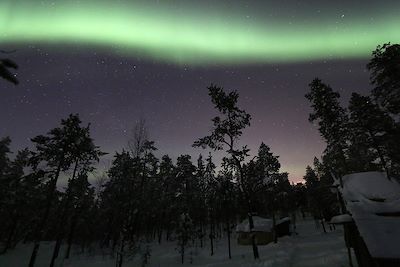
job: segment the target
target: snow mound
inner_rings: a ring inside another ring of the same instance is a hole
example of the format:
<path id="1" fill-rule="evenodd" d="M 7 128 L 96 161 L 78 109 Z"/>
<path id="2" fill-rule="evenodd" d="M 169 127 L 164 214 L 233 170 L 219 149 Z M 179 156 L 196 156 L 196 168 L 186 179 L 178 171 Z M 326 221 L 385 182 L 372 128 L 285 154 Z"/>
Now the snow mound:
<path id="1" fill-rule="evenodd" d="M 394 179 L 389 180 L 385 173 L 379 172 L 366 172 L 362 173 L 356 173 L 343 176 L 343 181 L 344 187 L 342 192 L 345 199 L 349 201 L 359 201 L 362 199 L 381 200 L 379 199 L 391 200 L 400 199 L 400 184 L 393 180 Z"/>
<path id="2" fill-rule="evenodd" d="M 365 242 L 372 257 L 377 258 L 400 258 L 400 251 L 398 247 L 400 240 L 400 184 L 393 179 L 389 180 L 385 173 L 377 172 L 366 172 L 364 173 L 358 173 L 347 175 L 343 177 L 343 188 L 340 189 L 347 208 L 355 222 L 359 231 Z"/>
<path id="3" fill-rule="evenodd" d="M 354 221 L 353 220 L 352 216 L 348 214 L 342 214 L 340 215 L 339 215 L 332 217 L 330 223 L 333 224 L 339 224 L 346 223 Z"/>

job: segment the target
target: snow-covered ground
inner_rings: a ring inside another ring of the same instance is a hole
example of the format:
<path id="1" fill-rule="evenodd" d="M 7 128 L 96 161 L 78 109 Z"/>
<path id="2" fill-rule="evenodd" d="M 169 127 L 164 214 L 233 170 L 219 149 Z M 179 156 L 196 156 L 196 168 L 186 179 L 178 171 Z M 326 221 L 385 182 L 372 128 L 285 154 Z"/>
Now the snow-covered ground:
<path id="1" fill-rule="evenodd" d="M 265 246 L 259 246 L 260 259 L 254 262 L 251 246 L 238 246 L 234 237 L 232 240 L 232 259 L 228 259 L 227 242 L 223 239 L 217 242 L 214 255 L 210 257 L 210 251 L 208 245 L 203 249 L 197 248 L 192 248 L 187 251 L 192 251 L 192 263 L 190 263 L 189 255 L 185 260 L 185 264 L 181 265 L 180 256 L 176 248 L 176 243 L 162 243 L 161 245 L 155 244 L 151 245 L 151 258 L 147 266 L 152 267 L 202 266 L 213 267 L 240 267 L 244 266 L 271 267 L 288 267 L 292 266 L 305 267 L 315 266 L 332 267 L 349 266 L 347 259 L 347 254 L 344 241 L 342 228 L 324 234 L 321 227 L 317 230 L 313 220 L 300 220 L 297 225 L 297 230 L 299 234 L 286 237 L 280 238 L 277 244 L 269 244 Z M 71 260 L 57 262 L 56 266 L 71 267 L 111 267 L 115 266 L 115 259 L 111 259 L 107 256 L 96 255 L 72 255 Z M 6 267 L 27 266 L 32 246 L 20 246 L 4 255 L 0 255 L 0 267 Z M 49 266 L 50 258 L 52 247 L 50 243 L 43 243 L 40 250 L 36 267 Z M 126 263 L 122 266 L 141 266 L 141 259 L 134 259 Z"/>

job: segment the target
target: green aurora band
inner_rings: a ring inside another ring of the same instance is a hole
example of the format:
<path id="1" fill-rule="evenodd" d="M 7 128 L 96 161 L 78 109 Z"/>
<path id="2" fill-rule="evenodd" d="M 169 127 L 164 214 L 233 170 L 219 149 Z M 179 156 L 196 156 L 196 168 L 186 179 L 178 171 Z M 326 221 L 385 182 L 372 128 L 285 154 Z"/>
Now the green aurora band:
<path id="1" fill-rule="evenodd" d="M 301 19 L 290 21 L 284 17 L 272 19 L 256 16 L 249 19 L 238 12 L 233 11 L 184 10 L 179 12 L 167 6 L 156 6 L 131 2 L 116 5 L 114 1 L 70 1 L 42 4 L 38 1 L 20 1 L 0 2 L 0 45 L 37 44 L 74 44 L 105 47 L 119 54 L 137 56 L 154 59 L 162 62 L 193 65 L 204 64 L 247 64 L 251 63 L 296 62 L 315 60 L 368 57 L 373 49 L 379 44 L 400 41 L 400 16 L 393 11 L 372 19 L 359 16 L 348 18 L 337 14 L 329 19 Z"/>

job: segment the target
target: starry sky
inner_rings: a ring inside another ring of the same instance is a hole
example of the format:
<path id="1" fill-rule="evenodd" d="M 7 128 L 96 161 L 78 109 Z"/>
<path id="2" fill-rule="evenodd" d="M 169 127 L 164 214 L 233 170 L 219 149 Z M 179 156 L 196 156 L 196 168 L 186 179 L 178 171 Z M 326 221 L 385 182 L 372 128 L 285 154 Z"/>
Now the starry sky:
<path id="1" fill-rule="evenodd" d="M 380 43 L 400 41 L 399 1 L 297 1 L 293 0 L 273 1 L 183 1 L 179 0 L 155 1 L 6 1 L 0 2 L 0 49 L 17 51 L 8 56 L 20 64 L 17 76 L 21 82 L 17 87 L 0 80 L 0 136 L 12 136 L 14 150 L 30 145 L 29 138 L 46 132 L 70 113 L 79 113 L 85 123 L 91 122 L 94 140 L 103 150 L 112 154 L 126 146 L 135 123 L 141 118 L 146 119 L 151 137 L 156 141 L 159 156 L 166 153 L 175 158 L 180 154 L 189 153 L 196 159 L 198 154 L 208 152 L 190 147 L 194 140 L 207 134 L 210 127 L 210 120 L 215 114 L 207 93 L 207 88 L 212 82 L 229 90 L 238 90 L 240 97 L 239 105 L 252 115 L 252 125 L 244 134 L 240 144 L 248 144 L 254 154 L 262 140 L 279 156 L 284 171 L 289 171 L 291 181 L 300 181 L 307 164 L 311 164 L 314 156 L 320 156 L 325 146 L 315 126 L 308 122 L 309 105 L 304 97 L 310 81 L 318 76 L 340 92 L 345 105 L 353 91 L 367 94 L 371 88 L 365 66 L 373 49 Z M 111 155 L 102 160 L 103 169 L 109 165 Z M 222 155 L 215 155 L 217 161 Z"/>

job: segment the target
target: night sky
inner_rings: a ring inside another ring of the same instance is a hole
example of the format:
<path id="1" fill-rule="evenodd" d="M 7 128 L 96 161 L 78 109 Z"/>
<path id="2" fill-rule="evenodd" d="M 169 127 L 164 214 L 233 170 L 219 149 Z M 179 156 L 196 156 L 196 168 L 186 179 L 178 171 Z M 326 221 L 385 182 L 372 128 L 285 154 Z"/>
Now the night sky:
<path id="1" fill-rule="evenodd" d="M 211 124 L 210 119 L 216 114 L 210 102 L 207 88 L 212 82 L 229 90 L 239 90 L 240 106 L 252 115 L 252 125 L 244 134 L 240 144 L 248 144 L 254 154 L 262 140 L 280 157 L 283 170 L 288 171 L 293 181 L 299 181 L 303 175 L 306 165 L 312 163 L 314 156 L 320 156 L 325 146 L 315 126 L 308 122 L 309 105 L 304 97 L 310 81 L 317 76 L 339 91 L 345 105 L 352 91 L 367 94 L 371 88 L 365 66 L 373 49 L 380 43 L 400 41 L 400 1 L 243 1 L 6 1 L 0 2 L 0 49 L 17 51 L 8 56 L 20 65 L 17 76 L 21 82 L 17 87 L 0 79 L 0 137 L 10 135 L 14 150 L 30 145 L 30 137 L 46 132 L 59 124 L 60 119 L 71 113 L 79 113 L 85 123 L 91 122 L 94 140 L 104 151 L 112 153 L 100 164 L 106 167 L 114 152 L 126 147 L 128 138 L 135 124 L 140 118 L 144 118 L 148 125 L 151 139 L 155 140 L 159 155 L 168 154 L 175 158 L 180 154 L 189 153 L 196 159 L 199 153 L 206 155 L 206 151 L 190 148 L 194 140 L 208 134 Z"/>

